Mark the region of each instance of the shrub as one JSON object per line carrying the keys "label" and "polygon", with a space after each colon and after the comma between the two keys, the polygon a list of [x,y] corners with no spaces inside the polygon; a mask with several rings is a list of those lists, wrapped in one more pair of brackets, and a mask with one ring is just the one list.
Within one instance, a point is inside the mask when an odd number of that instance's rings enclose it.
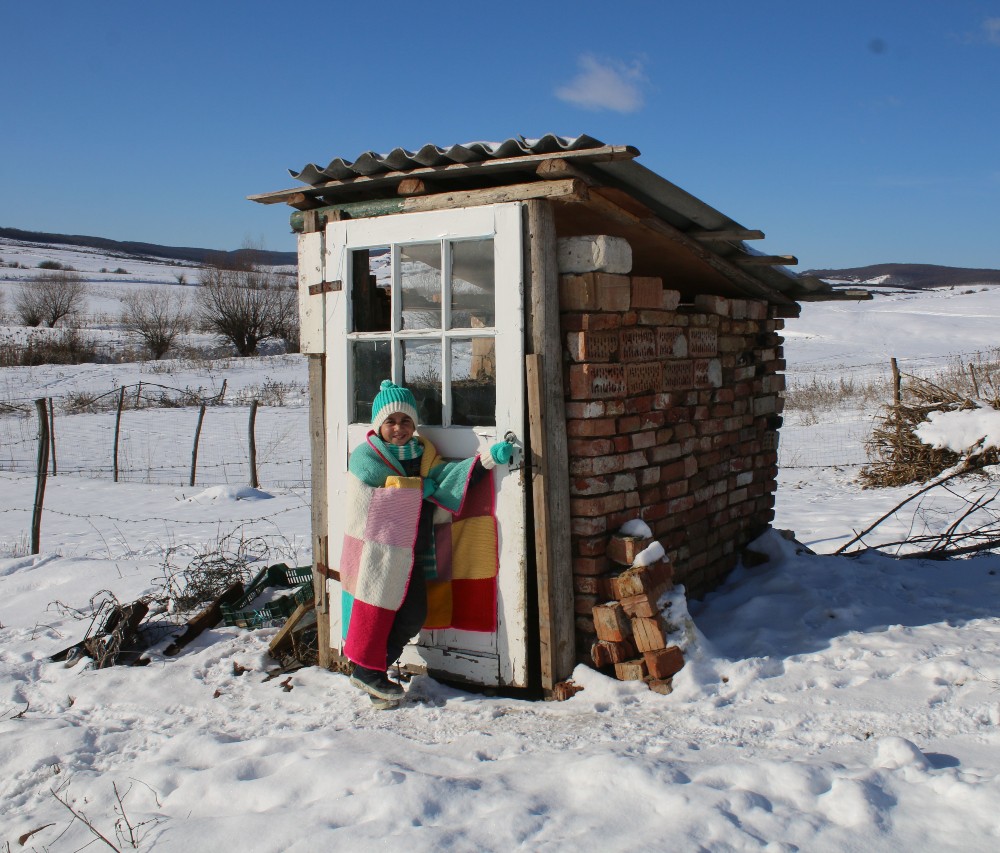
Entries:
{"label": "shrub", "polygon": [[139,336],[154,360],[160,359],[170,350],[178,336],[188,330],[190,323],[190,314],[183,294],[172,290],[160,288],[149,288],[143,291],[133,291],[122,298],[123,307],[122,323],[125,329]]}
{"label": "shrub", "polygon": [[232,344],[240,356],[254,356],[261,342],[270,338],[289,339],[293,328],[297,328],[297,294],[294,284],[290,287],[268,267],[255,263],[252,248],[232,259],[224,258],[206,267],[201,274],[197,298],[199,318],[202,327]]}
{"label": "shrub", "polygon": [[63,269],[62,264],[55,261],[45,260],[37,263],[37,268],[41,269],[52,270],[59,270]]}
{"label": "shrub", "polygon": [[60,269],[53,272],[38,274],[33,278],[20,284],[14,296],[14,312],[24,325],[37,327],[46,322],[53,329],[59,321],[79,314],[85,305],[86,289],[83,278],[74,272]]}

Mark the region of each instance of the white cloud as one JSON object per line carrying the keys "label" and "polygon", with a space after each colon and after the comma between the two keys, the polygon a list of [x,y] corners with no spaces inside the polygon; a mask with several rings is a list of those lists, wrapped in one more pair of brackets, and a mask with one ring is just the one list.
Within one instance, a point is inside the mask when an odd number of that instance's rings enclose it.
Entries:
{"label": "white cloud", "polygon": [[988,42],[1000,45],[1000,18],[989,18],[983,21],[982,28]]}
{"label": "white cloud", "polygon": [[629,65],[615,60],[602,60],[586,53],[579,58],[580,73],[568,84],[557,88],[554,94],[560,99],[587,109],[596,110],[606,109],[624,113],[637,112],[643,105],[644,100],[640,86],[646,82],[641,62],[637,60]]}

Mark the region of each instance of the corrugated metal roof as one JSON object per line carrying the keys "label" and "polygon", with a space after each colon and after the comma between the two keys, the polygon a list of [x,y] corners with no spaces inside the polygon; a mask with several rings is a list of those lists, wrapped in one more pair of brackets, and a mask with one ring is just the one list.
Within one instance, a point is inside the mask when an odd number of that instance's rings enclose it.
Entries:
{"label": "corrugated metal roof", "polygon": [[[428,143],[415,152],[398,147],[387,154],[365,152],[352,161],[336,158],[325,167],[309,164],[299,171],[289,170],[292,177],[312,187],[299,192],[326,198],[342,187],[346,190],[370,182],[372,189],[404,174],[435,170],[434,179],[457,178],[469,167],[469,172],[517,167],[520,157],[529,170],[542,159],[563,154],[570,160],[581,164],[603,184],[623,191],[640,202],[662,220],[678,230],[697,239],[701,232],[748,232],[745,228],[727,216],[634,160],[639,151],[629,146],[610,146],[588,135],[568,137],[550,134],[537,138],[513,137],[500,142],[471,142],[442,148]],[[829,298],[835,295],[828,283],[812,276],[799,275],[776,262],[745,267],[744,272],[771,290],[791,299]],[[711,243],[711,253],[736,264],[761,254],[739,239]],[[286,200],[295,190],[286,190],[250,197],[267,204]]]}
{"label": "corrugated metal roof", "polygon": [[343,181],[361,177],[369,177],[390,172],[403,172],[423,168],[475,163],[535,154],[548,154],[604,147],[603,143],[589,136],[565,137],[549,134],[536,139],[518,137],[499,142],[471,142],[442,148],[428,143],[415,152],[398,147],[385,155],[369,151],[360,155],[353,161],[336,158],[323,168],[309,163],[300,171],[288,170],[293,178],[311,185],[328,181]]}

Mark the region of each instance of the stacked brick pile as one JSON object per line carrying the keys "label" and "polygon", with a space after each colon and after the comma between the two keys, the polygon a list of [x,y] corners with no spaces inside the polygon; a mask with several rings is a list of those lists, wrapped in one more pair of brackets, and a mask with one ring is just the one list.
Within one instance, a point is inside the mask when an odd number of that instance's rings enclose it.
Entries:
{"label": "stacked brick pile", "polygon": [[611,600],[593,607],[592,614],[597,638],[591,647],[591,659],[596,669],[609,671],[613,667],[615,676],[622,680],[645,680],[653,691],[670,693],[670,678],[683,667],[684,659],[679,647],[668,645],[666,637],[671,629],[661,612],[658,603],[660,596],[672,587],[672,570],[668,562],[661,560],[649,566],[633,566],[636,556],[651,544],[652,540],[614,535],[610,538],[607,553],[609,560],[622,568],[601,578],[597,586],[598,593]]}
{"label": "stacked brick pile", "polygon": [[[684,583],[689,595],[698,596],[718,584],[735,565],[740,551],[772,521],[777,469],[777,430],[781,420],[784,361],[779,333],[784,321],[771,316],[766,302],[699,294],[691,304],[680,305],[680,293],[664,287],[662,279],[596,271],[560,275],[560,304],[567,370],[565,383],[578,660],[589,662],[596,642],[624,642],[599,636],[593,608],[604,604],[616,569],[608,553],[610,536],[630,519],[643,519],[664,548],[678,583]],[[608,659],[618,668],[628,661]]]}

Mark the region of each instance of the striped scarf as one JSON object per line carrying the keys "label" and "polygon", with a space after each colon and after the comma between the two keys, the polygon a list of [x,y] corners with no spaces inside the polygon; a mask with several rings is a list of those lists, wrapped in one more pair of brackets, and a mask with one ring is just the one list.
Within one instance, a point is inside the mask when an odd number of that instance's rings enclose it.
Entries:
{"label": "striped scarf", "polygon": [[401,446],[392,444],[388,442],[383,442],[383,446],[400,462],[419,458],[423,453],[423,446],[417,437],[413,437],[406,444]]}

